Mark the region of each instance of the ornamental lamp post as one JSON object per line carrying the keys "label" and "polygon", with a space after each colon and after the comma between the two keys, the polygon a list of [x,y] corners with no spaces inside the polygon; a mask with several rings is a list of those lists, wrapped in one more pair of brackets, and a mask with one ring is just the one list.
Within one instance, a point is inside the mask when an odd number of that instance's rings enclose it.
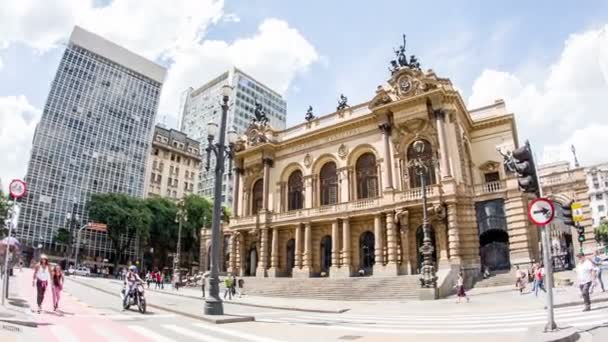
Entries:
{"label": "ornamental lamp post", "polygon": [[179,273],[180,271],[181,241],[181,236],[182,226],[183,222],[187,222],[187,211],[185,207],[185,201],[183,197],[178,203],[177,206],[176,222],[178,223],[178,239],[176,248],[176,252],[174,260],[174,274],[178,274],[178,280],[180,275]]}
{"label": "ornamental lamp post", "polygon": [[[222,212],[222,189],[224,170],[224,164],[225,158],[228,158],[230,163],[228,174],[231,175],[232,162],[234,151],[234,145],[237,139],[237,133],[233,128],[226,133],[226,125],[230,96],[233,88],[226,83],[221,89],[222,100],[221,105],[222,110],[219,131],[218,126],[215,122],[209,122],[207,131],[208,135],[207,157],[205,170],[209,172],[211,154],[213,153],[216,159],[212,222],[211,233],[211,267],[209,281],[210,288],[209,295],[205,301],[204,310],[204,314],[209,315],[223,315],[223,304],[219,294],[219,270],[220,248],[220,223]],[[214,140],[217,135],[219,141],[214,144]],[[225,145],[226,135],[228,139],[228,146]]]}
{"label": "ornamental lamp post", "polygon": [[422,201],[423,221],[422,225],[423,235],[423,240],[419,250],[423,257],[423,261],[421,269],[421,276],[420,280],[422,288],[436,288],[436,281],[437,281],[435,265],[432,257],[434,250],[431,238],[431,228],[427,211],[426,176],[430,167],[434,162],[432,156],[430,159],[425,156],[425,149],[426,145],[424,140],[418,139],[413,143],[413,147],[416,157],[410,163],[414,168],[420,179],[422,195]]}

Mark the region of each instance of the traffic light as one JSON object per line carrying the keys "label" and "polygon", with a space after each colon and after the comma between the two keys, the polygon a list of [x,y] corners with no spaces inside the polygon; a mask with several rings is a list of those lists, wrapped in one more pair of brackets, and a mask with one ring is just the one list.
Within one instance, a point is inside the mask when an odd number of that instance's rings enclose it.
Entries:
{"label": "traffic light", "polygon": [[512,154],[514,165],[514,170],[518,175],[518,182],[520,189],[524,192],[539,195],[539,186],[536,173],[536,168],[534,162],[533,155],[528,141],[526,141],[525,145],[513,151]]}
{"label": "traffic light", "polygon": [[575,225],[573,217],[572,205],[575,201],[570,201],[565,204],[561,204],[561,218],[564,224],[570,226],[575,226]]}
{"label": "traffic light", "polygon": [[576,227],[578,236],[578,241],[581,243],[585,241],[585,234],[584,236],[585,228],[582,226],[578,226]]}

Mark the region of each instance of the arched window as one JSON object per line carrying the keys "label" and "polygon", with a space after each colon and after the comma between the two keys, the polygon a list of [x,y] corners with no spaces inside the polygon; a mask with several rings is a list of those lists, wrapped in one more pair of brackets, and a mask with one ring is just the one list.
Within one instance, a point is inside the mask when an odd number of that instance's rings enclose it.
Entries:
{"label": "arched window", "polygon": [[321,201],[321,205],[326,205],[333,204],[337,203],[337,196],[338,190],[337,175],[336,164],[333,162],[328,162],[321,168],[320,175]]}
{"label": "arched window", "polygon": [[[407,157],[408,161],[412,161],[420,157],[427,167],[424,174],[425,180],[426,185],[431,185],[436,184],[435,171],[434,166],[431,162],[433,155],[432,147],[430,143],[425,140],[421,140],[424,144],[423,152],[419,155],[417,151],[415,151],[413,142],[408,148],[407,151]],[[421,181],[420,177],[416,171],[416,167],[414,165],[410,165],[408,168],[409,177],[410,181],[410,188],[416,188],[421,187]]]}
{"label": "arched window", "polygon": [[288,210],[294,210],[303,208],[303,179],[301,170],[297,170],[292,172],[288,179]]}
{"label": "arched window", "polygon": [[259,178],[254,184],[252,191],[252,214],[257,214],[259,210],[261,210],[263,206],[263,180]]}
{"label": "arched window", "polygon": [[376,161],[375,155],[369,152],[362,155],[357,159],[356,163],[357,193],[357,198],[359,199],[370,198],[378,196],[378,183]]}

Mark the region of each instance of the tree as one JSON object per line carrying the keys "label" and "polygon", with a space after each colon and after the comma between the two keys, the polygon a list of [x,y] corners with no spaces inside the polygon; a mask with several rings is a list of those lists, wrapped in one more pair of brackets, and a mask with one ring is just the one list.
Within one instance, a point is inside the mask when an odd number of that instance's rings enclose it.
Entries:
{"label": "tree", "polygon": [[178,225],[175,220],[176,219],[177,209],[175,203],[165,198],[153,197],[155,198],[149,198],[145,201],[146,205],[152,216],[152,219],[149,228],[150,241],[148,247],[154,248],[153,257],[153,264],[159,268],[168,265],[168,254],[174,252],[176,246]]}
{"label": "tree", "polygon": [[192,194],[185,197],[185,206],[187,213],[187,222],[184,222],[182,228],[182,250],[188,253],[190,260],[197,259],[200,248],[200,229],[204,227],[210,227],[212,220],[212,214],[213,204],[209,199],[195,194]]}
{"label": "tree", "polygon": [[88,208],[89,218],[93,221],[106,224],[108,237],[111,241],[116,254],[115,263],[115,271],[118,267],[119,257],[132,243],[133,239],[139,236],[141,245],[145,245],[148,241],[149,235],[149,227],[153,217],[142,199],[135,198],[124,194],[110,193],[105,194],[94,194],[88,204]]}
{"label": "tree", "polygon": [[4,195],[3,191],[0,188],[0,238],[1,238],[8,234],[8,231],[5,231],[6,227],[5,226],[5,220],[7,216],[8,212],[9,206],[8,196]]}
{"label": "tree", "polygon": [[56,231],[53,239],[55,244],[60,245],[66,246],[67,248],[66,254],[69,256],[72,255],[72,247],[74,240],[72,235],[69,229],[64,227],[65,228],[60,228]]}
{"label": "tree", "polygon": [[597,241],[604,244],[604,246],[608,246],[608,221],[603,221],[600,226],[595,229],[595,235],[596,241]]}

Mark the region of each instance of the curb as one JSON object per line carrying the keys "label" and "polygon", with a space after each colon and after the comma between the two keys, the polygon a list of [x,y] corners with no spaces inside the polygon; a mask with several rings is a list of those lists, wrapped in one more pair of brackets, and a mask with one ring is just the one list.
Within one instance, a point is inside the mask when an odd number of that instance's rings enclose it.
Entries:
{"label": "curb", "polygon": [[[147,303],[146,305],[153,308],[173,313],[195,319],[200,320],[211,323],[217,324],[221,324],[241,322],[246,322],[253,321],[256,319],[252,316],[226,315],[222,318],[208,317],[201,315],[197,315],[169,308],[166,308],[158,305]],[[114,292],[102,289],[92,285],[84,283],[78,280],[70,279],[74,282],[86,287],[88,287],[107,294],[120,297],[120,295],[118,295]]]}
{"label": "curb", "polygon": [[[350,308],[340,309],[334,310],[312,309],[294,307],[276,306],[260,304],[237,302],[232,301],[228,302],[224,301],[225,304],[231,304],[245,306],[262,308],[293,311],[307,312],[318,313],[325,313],[338,314],[346,312],[350,310]],[[174,293],[148,289],[148,291],[170,295],[174,296],[191,298],[201,300],[203,299],[200,297],[190,295]]]}
{"label": "curb", "polygon": [[[584,305],[584,303],[581,299],[581,301],[574,301],[563,303],[558,304],[554,304],[554,308],[560,308],[574,306]],[[608,302],[608,297],[604,297],[606,298],[598,298],[594,300],[591,300],[591,304],[601,303]],[[546,310],[546,305],[545,308]]]}

